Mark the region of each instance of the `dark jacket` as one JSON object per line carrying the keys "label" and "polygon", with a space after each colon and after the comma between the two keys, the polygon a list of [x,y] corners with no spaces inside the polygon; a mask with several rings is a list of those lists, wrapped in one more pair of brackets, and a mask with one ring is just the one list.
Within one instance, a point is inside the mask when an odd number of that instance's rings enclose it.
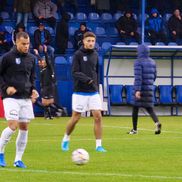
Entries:
{"label": "dark jacket", "polygon": [[42,43],[41,42],[41,32],[38,28],[34,33],[34,40],[35,48],[38,49],[40,44],[41,45],[45,44],[43,45],[50,45],[51,43],[51,35],[49,31],[45,29],[44,30],[44,37],[46,41],[42,44]]}
{"label": "dark jacket", "polygon": [[135,61],[134,66],[134,74],[135,78],[134,85],[134,94],[135,94],[136,91],[140,91],[141,93],[141,99],[136,99],[134,95],[134,106],[147,107],[152,107],[153,105],[153,85],[156,78],[156,64],[154,60],[149,57],[149,55],[150,51],[148,47],[144,45],[140,45],[139,47],[138,45],[138,59]]}
{"label": "dark jacket", "polygon": [[[35,79],[35,58],[32,54],[28,53],[26,54],[22,54],[15,48],[17,47],[13,47],[9,52],[3,55],[0,59],[0,82],[1,96],[4,98],[10,97],[13,98],[19,98],[17,99],[24,98],[30,98],[32,91],[35,87],[34,85]],[[6,90],[9,86],[13,86],[17,89],[17,93],[13,94],[15,95],[10,96],[6,94]]]}
{"label": "dark jacket", "polygon": [[[153,9],[152,8],[150,17],[146,20],[146,24],[145,28],[149,33],[150,31],[159,32],[164,31],[164,23],[162,17],[159,16],[159,13],[157,9]],[[155,17],[151,14],[156,13],[157,13],[157,17]]]}
{"label": "dark jacket", "polygon": [[129,18],[126,17],[126,12],[123,17],[122,15],[117,21],[116,24],[116,29],[117,27],[119,34],[121,29],[122,30],[126,32],[127,33],[136,32],[137,30],[138,25],[137,27],[137,22],[134,18],[133,15]]}
{"label": "dark jacket", "polygon": [[174,15],[172,15],[169,19],[168,24],[169,32],[171,35],[172,31],[176,31],[178,35],[181,31],[182,33],[182,18],[181,20],[179,19]]}
{"label": "dark jacket", "polygon": [[21,13],[27,13],[31,12],[31,0],[14,0],[14,7],[16,10],[16,12]]}
{"label": "dark jacket", "polygon": [[70,15],[66,13],[62,15],[62,17],[61,21],[57,24],[56,31],[56,43],[58,47],[60,53],[64,54],[67,47],[69,36],[68,23],[70,19]]}
{"label": "dark jacket", "polygon": [[44,67],[39,67],[40,69],[40,79],[41,95],[42,97],[47,99],[49,98],[53,98],[55,94],[55,74],[54,69],[52,63],[51,57],[49,57],[47,51],[45,54],[45,58],[42,58],[38,55],[36,55],[37,58],[40,62],[43,59],[45,59],[46,63],[46,67],[42,68]]}
{"label": "dark jacket", "polygon": [[[73,77],[74,81],[74,92],[88,92],[86,93],[94,92],[98,92],[98,74],[99,76],[98,72],[99,68],[98,55],[96,51],[94,50],[87,50],[82,47],[77,51],[76,51],[73,57],[72,72]],[[93,83],[92,84],[88,84],[92,79],[93,81]]]}

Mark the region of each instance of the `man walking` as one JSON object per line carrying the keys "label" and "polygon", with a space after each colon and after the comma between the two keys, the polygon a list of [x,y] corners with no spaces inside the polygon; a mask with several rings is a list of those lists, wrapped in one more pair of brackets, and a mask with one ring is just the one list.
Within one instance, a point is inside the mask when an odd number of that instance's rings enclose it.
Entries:
{"label": "man walking", "polygon": [[153,92],[154,85],[153,85],[156,78],[156,64],[154,60],[149,57],[150,50],[148,49],[150,48],[145,45],[139,45],[137,50],[138,54],[138,59],[135,61],[134,66],[134,74],[135,78],[134,83],[134,102],[132,115],[133,129],[128,133],[131,134],[137,134],[137,128],[138,116],[139,108],[141,107],[145,108],[150,115],[154,122],[156,126],[155,134],[160,134],[161,132],[161,125],[159,122],[158,118],[155,113],[153,109],[154,104],[153,97],[154,97]]}
{"label": "man walking", "polygon": [[11,137],[15,132],[18,127],[19,131],[16,141],[16,155],[14,163],[14,167],[26,168],[25,164],[22,161],[22,157],[25,150],[28,138],[28,124],[30,120],[34,118],[33,108],[32,105],[32,100],[34,103],[38,95],[38,94],[34,87],[35,75],[35,57],[29,53],[30,39],[27,33],[23,32],[19,32],[16,36],[16,45],[7,53],[1,57],[0,62],[0,86],[3,102],[5,113],[5,117],[7,121],[8,126],[2,132],[0,139],[0,166],[5,168],[6,164],[4,154],[6,145],[9,141]]}

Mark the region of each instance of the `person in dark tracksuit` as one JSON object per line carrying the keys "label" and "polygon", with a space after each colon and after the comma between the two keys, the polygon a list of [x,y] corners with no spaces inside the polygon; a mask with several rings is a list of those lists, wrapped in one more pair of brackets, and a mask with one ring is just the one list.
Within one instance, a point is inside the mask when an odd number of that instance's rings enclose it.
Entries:
{"label": "person in dark tracksuit", "polygon": [[29,53],[30,39],[28,34],[24,32],[19,32],[16,36],[16,45],[8,52],[1,57],[0,62],[0,83],[1,95],[3,99],[3,104],[5,112],[5,117],[7,121],[8,126],[2,131],[0,139],[0,166],[5,168],[6,164],[4,156],[5,147],[13,134],[14,134],[17,128],[19,128],[18,135],[16,141],[16,156],[14,162],[14,166],[21,168],[26,168],[25,164],[22,161],[22,157],[24,153],[26,146],[28,138],[28,125],[31,119],[35,118],[34,117],[32,102],[36,102],[35,101],[38,96],[38,94],[35,88],[35,56]]}
{"label": "person in dark tracksuit", "polygon": [[74,92],[72,96],[72,116],[67,125],[66,132],[63,138],[61,146],[63,151],[69,151],[69,146],[70,136],[81,116],[81,112],[91,111],[95,121],[94,125],[94,129],[96,141],[96,151],[101,152],[107,152],[102,146],[102,114],[101,116],[102,104],[101,99],[99,94],[99,90],[98,65],[99,65],[98,60],[98,55],[94,48],[95,47],[96,37],[94,33],[90,32],[86,32],[83,37],[83,46],[79,50],[75,52],[73,59],[72,69],[72,73],[74,82]]}
{"label": "person in dark tracksuit", "polygon": [[160,134],[161,132],[161,122],[160,124],[158,118],[156,115],[153,109],[154,104],[153,97],[153,90],[154,86],[153,85],[156,78],[156,64],[154,60],[149,57],[150,51],[149,47],[145,45],[139,45],[137,51],[138,55],[138,59],[135,61],[134,66],[134,74],[135,78],[134,83],[134,99],[132,116],[133,128],[129,133],[130,134],[137,134],[137,128],[138,116],[139,108],[141,107],[145,108],[150,115],[154,122],[155,122],[156,126],[155,134]]}
{"label": "person in dark tracksuit", "polygon": [[45,56],[41,58],[39,54],[37,49],[34,49],[35,55],[37,56],[38,62],[40,69],[40,83],[41,91],[42,103],[39,101],[36,102],[36,104],[44,109],[44,117],[47,119],[53,119],[53,115],[51,110],[54,110],[56,116],[65,116],[66,114],[63,107],[58,106],[55,102],[55,81],[55,75],[54,70],[51,59],[48,55],[46,46],[44,46],[44,54]]}

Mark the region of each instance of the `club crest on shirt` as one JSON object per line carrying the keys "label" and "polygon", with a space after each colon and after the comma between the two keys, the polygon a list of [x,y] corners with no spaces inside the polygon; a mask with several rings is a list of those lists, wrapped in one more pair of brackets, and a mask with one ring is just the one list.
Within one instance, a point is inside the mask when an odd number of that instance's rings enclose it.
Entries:
{"label": "club crest on shirt", "polygon": [[85,61],[89,61],[88,60],[87,56],[83,56],[83,60]]}
{"label": "club crest on shirt", "polygon": [[20,58],[16,58],[15,60],[16,64],[20,64],[21,63],[21,59]]}

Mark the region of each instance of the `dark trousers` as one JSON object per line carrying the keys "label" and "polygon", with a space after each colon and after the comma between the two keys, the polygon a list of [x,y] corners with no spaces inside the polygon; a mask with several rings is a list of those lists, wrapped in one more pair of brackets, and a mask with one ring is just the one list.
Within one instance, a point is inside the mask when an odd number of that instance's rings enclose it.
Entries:
{"label": "dark trousers", "polygon": [[140,37],[138,33],[139,32],[134,32],[134,35],[133,36],[129,35],[131,34],[127,32],[125,33],[120,33],[120,34],[122,41],[126,43],[127,44],[129,44],[132,40],[133,38],[138,44],[140,41]]}
{"label": "dark trousers", "polygon": [[[141,107],[134,106],[133,108],[132,115],[133,129],[136,130],[137,130],[138,116],[139,108]],[[157,116],[154,111],[152,107],[145,107],[146,110],[149,114],[152,119],[153,119],[154,123],[158,123],[159,121]]]}
{"label": "dark trousers", "polygon": [[163,31],[157,32],[153,31],[149,31],[148,33],[151,44],[154,45],[157,43],[155,42],[160,42],[160,41],[166,44],[167,44],[167,39],[166,35]]}

